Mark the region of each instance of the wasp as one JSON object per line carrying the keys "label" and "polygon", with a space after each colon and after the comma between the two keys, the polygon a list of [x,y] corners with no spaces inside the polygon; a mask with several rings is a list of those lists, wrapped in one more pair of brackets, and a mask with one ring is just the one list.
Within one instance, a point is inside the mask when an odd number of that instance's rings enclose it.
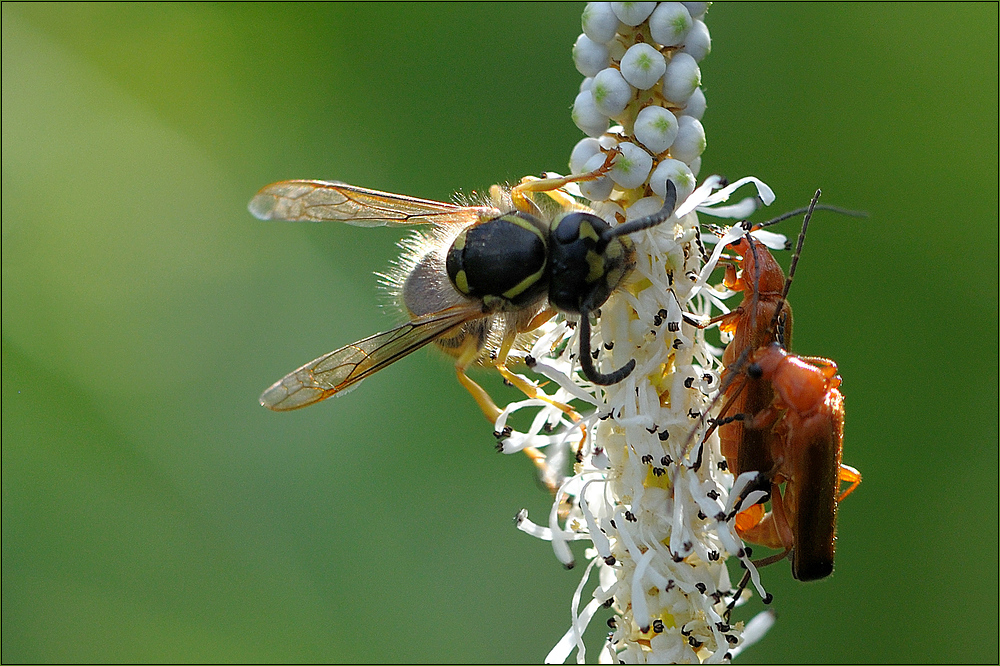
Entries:
{"label": "wasp", "polygon": [[[559,189],[571,182],[596,178],[611,168],[611,155],[598,171],[576,176],[538,179],[528,178],[509,190],[493,187],[490,205],[464,206],[372,190],[337,182],[290,180],[267,185],[249,202],[250,213],[263,220],[338,221],[363,227],[428,225],[430,229],[406,242],[393,280],[399,301],[408,316],[406,323],[334,350],[292,371],[264,391],[259,402],[272,411],[299,409],[354,388],[360,381],[431,342],[455,359],[457,377],[493,424],[502,413],[485,391],[465,373],[472,363],[492,363],[507,380],[532,397],[537,395],[532,385],[505,368],[506,358],[518,337],[531,331],[559,312],[579,319],[579,362],[583,375],[595,385],[610,385],[625,379],[635,367],[634,358],[609,374],[599,371],[591,351],[591,319],[636,266],[632,234],[661,224],[671,217],[676,203],[676,190],[670,182],[663,208],[657,213],[613,227]],[[546,193],[551,206],[537,200],[536,193]]]}
{"label": "wasp", "polygon": [[[762,504],[755,504],[735,517],[737,532],[748,541],[784,551],[758,563],[767,564],[791,555],[793,576],[801,581],[827,577],[833,570],[837,507],[861,482],[860,472],[842,463],[844,405],[836,363],[826,358],[791,355],[792,311],[787,299],[810,220],[820,195],[818,190],[809,206],[745,230],[746,234],[730,245],[740,256],[726,266],[725,287],[744,292],[739,307],[710,321],[734,336],[722,356],[726,371],[719,398],[726,400],[713,426],[720,429],[721,449],[733,474],[758,473],[741,493],[743,497],[758,489],[771,498],[771,511],[766,514]],[[748,233],[802,212],[806,212],[787,278],[767,248]],[[856,215],[850,211],[824,206],[827,210]],[[841,481],[853,484],[840,493]]]}

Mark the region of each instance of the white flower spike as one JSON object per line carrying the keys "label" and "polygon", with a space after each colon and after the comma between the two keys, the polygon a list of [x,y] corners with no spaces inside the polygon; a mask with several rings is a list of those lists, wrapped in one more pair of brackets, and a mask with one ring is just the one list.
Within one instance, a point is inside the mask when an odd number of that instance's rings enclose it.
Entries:
{"label": "white flower spike", "polygon": [[[584,12],[582,34],[573,50],[578,69],[594,80],[582,88],[573,106],[573,120],[588,136],[572,149],[571,172],[583,174],[611,166],[604,175],[564,187],[567,196],[587,198],[585,205],[614,226],[657,213],[675,189],[678,203],[668,221],[629,235],[635,246],[637,264],[631,279],[603,304],[595,324],[587,327],[558,317],[543,325],[526,357],[535,372],[549,379],[551,402],[577,401],[583,414],[573,422],[546,400],[524,400],[507,406],[497,427],[508,425],[507,415],[523,408],[539,412],[525,432],[512,431],[502,450],[509,453],[530,446],[545,450],[551,468],[546,477],[558,487],[548,518],[539,526],[523,511],[516,522],[521,531],[550,542],[558,561],[567,566],[576,563],[571,541],[588,540],[584,575],[570,603],[571,623],[545,660],[549,663],[586,659],[583,637],[591,620],[608,603],[616,616],[600,661],[645,662],[723,662],[749,640],[758,640],[775,619],[768,613],[748,624],[729,621],[728,610],[736,593],[725,562],[734,557],[749,569],[753,588],[766,595],[733,523],[734,506],[747,478],[735,485],[722,457],[717,433],[705,438],[706,425],[720,382],[720,351],[706,343],[703,331],[688,325],[686,316],[707,318],[728,293],[710,288],[707,282],[729,235],[720,239],[711,255],[704,247],[698,213],[726,215],[750,211],[775,199],[769,188],[754,177],[728,184],[712,175],[699,188],[695,178],[706,142],[702,119],[706,106],[698,63],[710,50],[709,32],[703,20],[707,3],[589,3]],[[581,328],[591,334],[597,371],[603,374],[634,360],[634,369],[615,382],[598,386],[584,376],[579,358]],[[747,183],[757,187],[757,197],[732,205],[726,202],[734,191]],[[556,461],[576,459],[571,475],[565,476]]]}

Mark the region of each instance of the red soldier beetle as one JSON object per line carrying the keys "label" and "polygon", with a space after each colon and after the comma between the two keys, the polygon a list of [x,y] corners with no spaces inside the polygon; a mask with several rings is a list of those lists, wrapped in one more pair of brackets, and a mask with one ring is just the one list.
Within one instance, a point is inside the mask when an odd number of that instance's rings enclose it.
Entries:
{"label": "red soldier beetle", "polygon": [[[776,341],[777,329],[773,322],[783,322],[783,344],[790,347],[792,330],[792,308],[784,297],[785,276],[780,266],[764,245],[747,234],[730,245],[743,257],[739,264],[742,270],[738,277],[735,264],[727,264],[724,285],[730,289],[743,291],[744,298],[738,307],[720,318],[720,330],[734,335],[723,354],[723,365],[727,368],[723,386],[728,386],[723,393],[728,402],[722,412],[754,414],[768,407],[773,402],[774,394],[769,382],[750,379],[738,384],[732,369],[740,368],[739,358],[746,359],[747,355]],[[735,477],[746,471],[767,471],[773,467],[768,440],[770,433],[765,430],[748,430],[741,421],[733,421],[720,427],[721,451]],[[757,484],[747,490],[767,489],[766,482],[763,487]]]}
{"label": "red soldier beetle", "polygon": [[[751,378],[769,383],[775,392],[772,404],[743,420],[746,432],[761,431],[770,434],[772,469],[760,474],[771,483],[771,512],[765,515],[760,504],[737,516],[737,531],[747,540],[784,551],[779,558],[791,553],[793,577],[805,581],[820,579],[833,572],[838,504],[861,483],[861,473],[841,463],[845,399],[839,389],[841,381],[835,362],[821,357],[804,357],[790,354],[778,343],[756,350],[745,372]],[[839,491],[841,482],[852,483],[844,492]],[[779,486],[785,484],[783,493]]]}
{"label": "red soldier beetle", "polygon": [[[763,566],[791,555],[793,576],[799,580],[816,580],[831,574],[833,567],[837,510],[838,504],[862,482],[860,472],[841,463],[844,409],[836,363],[826,358],[797,356],[789,353],[792,317],[787,298],[809,222],[821,194],[817,191],[807,210],[787,279],[767,248],[748,234],[730,244],[742,257],[726,267],[725,286],[745,292],[739,307],[708,322],[719,322],[721,330],[734,334],[722,357],[726,369],[720,395],[726,401],[712,427],[720,427],[721,450],[734,475],[756,472],[758,476],[741,491],[741,498],[758,489],[770,494],[771,511],[766,513],[763,504],[755,504],[736,516],[736,531],[748,541],[784,551],[756,563]],[[754,227],[758,229],[803,212],[799,210]],[[842,480],[853,484],[841,494]]]}

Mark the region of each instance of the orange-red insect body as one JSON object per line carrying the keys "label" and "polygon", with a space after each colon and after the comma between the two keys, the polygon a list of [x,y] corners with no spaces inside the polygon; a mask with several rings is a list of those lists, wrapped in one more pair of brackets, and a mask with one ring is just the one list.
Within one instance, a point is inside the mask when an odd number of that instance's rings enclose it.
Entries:
{"label": "orange-red insect body", "polygon": [[[791,341],[792,317],[787,296],[810,217],[820,196],[818,191],[806,214],[787,280],[781,269],[764,245],[747,235],[731,244],[742,257],[726,267],[725,286],[745,292],[739,307],[715,320],[734,337],[722,355],[727,375],[723,385],[725,401],[719,422],[722,451],[734,475],[757,471],[757,478],[742,493],[763,490],[770,494],[771,512],[766,514],[762,503],[751,507],[736,516],[736,529],[745,540],[785,551],[770,562],[792,553],[792,575],[799,580],[816,580],[832,573],[838,503],[859,485],[861,473],[841,463],[844,416],[844,401],[835,362],[824,358],[795,356],[787,351]],[[841,480],[853,483],[843,494],[839,490]]]}
{"label": "orange-red insect body", "polygon": [[[792,330],[792,314],[790,304],[782,297],[786,277],[781,268],[764,245],[748,235],[729,245],[742,256],[737,265],[727,264],[724,283],[727,288],[744,292],[743,300],[738,307],[720,318],[720,330],[734,335],[723,355],[724,366],[729,369],[746,362],[749,354],[776,341],[777,335],[774,324],[778,320],[781,325],[781,340],[786,347],[790,346]],[[747,430],[739,420],[720,426],[721,451],[734,476],[749,471],[767,472],[774,466],[770,456],[772,433],[764,430]],[[739,383],[734,377],[726,382],[724,409],[726,413],[755,414],[771,406],[774,396],[770,382],[749,378]],[[769,489],[766,481],[762,480],[752,488]],[[780,317],[774,315],[780,306]],[[737,267],[743,270],[737,276]]]}
{"label": "orange-red insect body", "polygon": [[[772,511],[766,515],[759,504],[737,517],[737,529],[746,540],[791,552],[793,577],[806,581],[827,577],[833,570],[838,503],[858,486],[862,478],[858,471],[841,463],[844,416],[844,399],[838,388],[841,382],[834,361],[817,357],[802,357],[790,354],[777,343],[755,351],[747,370],[749,376],[773,386],[774,402],[744,422],[745,432],[769,432],[770,456],[774,465],[770,473]],[[853,483],[843,494],[839,490],[841,480]]]}

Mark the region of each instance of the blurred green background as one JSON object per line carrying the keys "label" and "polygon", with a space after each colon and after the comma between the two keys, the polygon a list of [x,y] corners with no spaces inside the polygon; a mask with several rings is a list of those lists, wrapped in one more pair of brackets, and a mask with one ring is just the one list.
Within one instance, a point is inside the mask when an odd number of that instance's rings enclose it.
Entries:
{"label": "blurred green background", "polygon": [[[327,178],[434,199],[565,166],[579,134],[568,115],[581,78],[570,60],[582,5],[32,5],[3,3],[2,210],[3,661],[540,661],[569,624],[569,602],[581,571],[564,572],[546,544],[515,531],[511,519],[522,506],[541,518],[549,503],[526,458],[497,456],[490,428],[440,355],[421,351],[369,380],[353,394],[297,413],[274,415],[256,404],[261,389],[314,356],[392,325],[371,272],[387,268],[400,230],[258,222],[245,207],[258,187],[286,178]],[[765,639],[739,660],[827,662],[997,661],[998,297],[997,4],[717,4],[708,13],[714,51],[702,64],[709,144],[701,174],[756,175],[775,188],[778,212],[805,204],[818,186],[828,203],[869,210],[866,222],[824,216],[812,226],[793,291],[797,351],[837,359],[847,398],[845,461],[864,471],[864,485],[842,506],[837,573],[821,583],[797,584],[782,563],[763,575],[780,619]],[[596,649],[605,631],[600,615],[589,638]],[[491,392],[504,391],[494,376],[479,374]]]}

